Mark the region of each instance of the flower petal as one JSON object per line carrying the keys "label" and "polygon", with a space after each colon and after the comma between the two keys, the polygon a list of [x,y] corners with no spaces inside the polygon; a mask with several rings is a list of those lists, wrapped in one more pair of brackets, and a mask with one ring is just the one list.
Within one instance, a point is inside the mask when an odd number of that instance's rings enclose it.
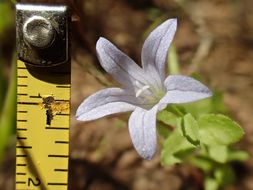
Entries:
{"label": "flower petal", "polygon": [[141,55],[143,67],[145,71],[154,75],[155,71],[153,70],[156,70],[156,75],[159,75],[162,80],[162,82],[165,78],[166,64],[166,60],[168,52],[169,47],[174,37],[176,31],[177,25],[177,20],[175,19],[170,19],[166,21],[165,21],[154,30],[153,30],[145,41],[142,49],[142,53]]}
{"label": "flower petal", "polygon": [[104,38],[100,38],[97,42],[96,48],[97,52],[98,58],[102,67],[116,80],[122,85],[125,87],[130,88],[134,88],[134,84],[138,81],[139,83],[144,85],[148,84],[148,80],[146,76],[144,75],[144,71],[130,58],[125,54],[122,52],[108,40]]}
{"label": "flower petal", "polygon": [[198,81],[190,77],[179,75],[171,75],[166,78],[166,79],[164,83],[167,90],[167,92],[165,96],[160,100],[159,104],[178,103],[185,103],[192,102],[206,98],[212,96],[212,92],[204,85]]}
{"label": "flower petal", "polygon": [[94,120],[102,117],[116,113],[123,112],[131,111],[134,110],[136,106],[135,106],[131,104],[136,103],[137,100],[134,95],[127,91],[119,88],[108,88],[99,91],[85,99],[78,108],[76,114],[76,116],[77,120],[86,121]]}
{"label": "flower petal", "polygon": [[143,157],[145,159],[150,159],[154,156],[156,149],[157,140],[156,129],[156,120],[157,106],[155,106],[150,110],[146,110],[139,107],[137,107],[133,113],[131,115],[129,119],[129,130],[130,134],[133,144],[139,155]]}

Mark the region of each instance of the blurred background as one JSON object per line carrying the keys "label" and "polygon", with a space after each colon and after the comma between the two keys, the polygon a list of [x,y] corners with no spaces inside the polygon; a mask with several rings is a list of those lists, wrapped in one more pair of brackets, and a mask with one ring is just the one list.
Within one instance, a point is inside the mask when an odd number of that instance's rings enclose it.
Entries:
{"label": "blurred background", "polygon": [[[179,61],[181,72],[188,75],[195,73],[200,74],[205,82],[210,88],[223,92],[224,102],[229,114],[245,129],[245,136],[237,146],[251,154],[253,153],[253,60],[253,0],[247,0],[71,0],[67,1],[59,0],[25,0],[18,2],[63,3],[69,5],[72,11],[72,80],[70,155],[70,190],[158,190],[198,190],[203,189],[201,172],[192,166],[185,164],[168,167],[161,167],[159,150],[153,161],[146,161],[139,157],[135,151],[130,140],[127,127],[127,114],[109,117],[92,122],[86,123],[77,122],[74,117],[76,109],[83,99],[99,89],[114,85],[112,80],[101,68],[96,57],[95,46],[97,39],[101,36],[106,37],[137,62],[140,63],[140,54],[143,42],[150,31],[163,21],[169,18],[178,18],[178,30],[174,40],[174,44]],[[15,1],[0,0],[0,153],[0,190],[14,190],[15,164],[15,89],[16,85],[14,64],[15,62]],[[237,181],[226,189],[233,190],[253,190],[253,160],[251,156],[248,161],[235,166],[237,173]]]}

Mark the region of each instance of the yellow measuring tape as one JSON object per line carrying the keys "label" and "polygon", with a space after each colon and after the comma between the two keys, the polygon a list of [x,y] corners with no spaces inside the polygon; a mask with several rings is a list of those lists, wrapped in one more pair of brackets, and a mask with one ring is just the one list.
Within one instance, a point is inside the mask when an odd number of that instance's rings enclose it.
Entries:
{"label": "yellow measuring tape", "polygon": [[[67,190],[68,186],[68,169],[69,147],[69,133],[70,111],[70,91],[71,83],[70,66],[65,67],[63,72],[58,65],[57,69],[50,69],[50,65],[44,68],[42,64],[37,68],[30,67],[25,61],[17,60],[17,133],[16,156],[16,190]],[[26,5],[17,5],[17,15],[20,11],[29,11],[30,7]],[[42,7],[35,7],[35,13],[39,12]],[[27,21],[34,14],[28,15]],[[54,12],[54,7],[50,7],[52,12]],[[21,58],[27,58],[21,54]],[[23,24],[26,22],[24,18]]]}

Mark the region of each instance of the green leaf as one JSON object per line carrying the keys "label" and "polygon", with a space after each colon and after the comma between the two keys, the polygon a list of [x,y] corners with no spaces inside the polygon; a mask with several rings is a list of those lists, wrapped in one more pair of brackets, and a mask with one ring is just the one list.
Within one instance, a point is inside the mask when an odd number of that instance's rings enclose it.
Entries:
{"label": "green leaf", "polygon": [[223,165],[221,166],[216,168],[215,172],[214,170],[214,175],[217,181],[220,185],[225,186],[233,183],[234,181],[235,183],[236,177],[234,171],[231,167],[230,165]]}
{"label": "green leaf", "polygon": [[6,36],[6,32],[12,25],[13,27],[14,21],[14,16],[13,11],[11,7],[11,4],[8,2],[2,2],[4,3],[0,3],[0,18],[3,18],[1,19],[0,20],[0,39],[2,39],[2,37]]}
{"label": "green leaf", "polygon": [[179,163],[183,162],[182,161],[181,159],[172,154],[168,154],[164,153],[165,154],[162,154],[161,160],[161,164],[163,165],[167,165],[169,166]]}
{"label": "green leaf", "polygon": [[167,106],[166,110],[172,113],[178,117],[183,117],[186,113],[187,115],[187,113],[183,106],[175,104],[173,104],[168,106]]}
{"label": "green leaf", "polygon": [[174,45],[172,44],[169,49],[168,60],[168,68],[169,74],[180,74],[180,70],[178,61],[178,57],[176,49]]}
{"label": "green leaf", "polygon": [[192,156],[190,160],[191,164],[192,164],[197,167],[201,169],[205,172],[206,172],[206,173],[211,171],[214,167],[215,165],[214,160],[213,162],[210,158],[202,156],[193,156],[193,158]]}
{"label": "green leaf", "polygon": [[219,189],[219,185],[217,181],[215,179],[208,177],[207,177],[204,182],[204,189],[207,190],[218,190]]}
{"label": "green leaf", "polygon": [[170,132],[166,125],[160,122],[157,123],[157,128],[158,134],[162,136],[163,138],[167,138],[169,136]]}
{"label": "green leaf", "polygon": [[182,131],[183,135],[187,138],[189,142],[196,146],[199,145],[199,134],[198,130],[199,130],[198,124],[194,117],[190,114],[186,114],[183,118],[181,126]]}
{"label": "green leaf", "polygon": [[211,112],[214,113],[226,113],[227,111],[227,109],[223,101],[223,93],[219,91],[215,91],[211,99]]}
{"label": "green leaf", "polygon": [[182,134],[179,127],[177,127],[165,141],[163,147],[161,158],[161,163],[164,165],[172,165],[176,163],[180,163],[185,155],[184,153],[195,149],[195,146],[188,142],[188,141]]}
{"label": "green leaf", "polygon": [[213,114],[208,114],[200,117],[198,121],[199,128],[200,142],[210,146],[223,145],[229,145],[234,143],[240,140],[242,137],[244,133],[241,127],[235,122],[226,116],[218,114],[217,115]]}
{"label": "green leaf", "polygon": [[162,111],[157,114],[157,120],[162,122],[168,125],[172,126],[176,126],[177,120],[177,116],[174,114],[165,109],[165,110]]}
{"label": "green leaf", "polygon": [[208,147],[209,154],[211,158],[217,162],[222,163],[223,163],[227,162],[228,154],[228,147],[226,146],[221,145],[217,146],[212,146]]}
{"label": "green leaf", "polygon": [[204,99],[196,102],[185,104],[184,103],[184,108],[187,112],[192,114],[194,117],[198,118],[202,115],[204,114],[215,113],[226,113],[227,111],[223,101],[223,96],[222,92],[217,91],[213,91],[213,96],[207,99]]}
{"label": "green leaf", "polygon": [[246,161],[250,157],[248,152],[244,151],[234,151],[230,150],[228,153],[228,161]]}
{"label": "green leaf", "polygon": [[187,112],[187,113],[191,113],[193,116],[197,118],[204,114],[212,113],[211,112],[211,98],[207,98],[209,99],[204,99],[196,102],[184,104],[183,106]]}

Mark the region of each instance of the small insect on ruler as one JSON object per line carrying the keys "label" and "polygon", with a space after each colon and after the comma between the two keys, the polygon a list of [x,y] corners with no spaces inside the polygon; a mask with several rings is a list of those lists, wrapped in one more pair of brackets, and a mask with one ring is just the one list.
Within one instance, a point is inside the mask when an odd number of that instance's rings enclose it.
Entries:
{"label": "small insect on ruler", "polygon": [[69,37],[69,16],[67,6],[59,6],[16,4],[17,51],[18,58],[17,63],[17,133],[16,156],[16,190],[67,190],[68,186],[68,169],[69,147],[69,131],[70,109],[70,70]]}

